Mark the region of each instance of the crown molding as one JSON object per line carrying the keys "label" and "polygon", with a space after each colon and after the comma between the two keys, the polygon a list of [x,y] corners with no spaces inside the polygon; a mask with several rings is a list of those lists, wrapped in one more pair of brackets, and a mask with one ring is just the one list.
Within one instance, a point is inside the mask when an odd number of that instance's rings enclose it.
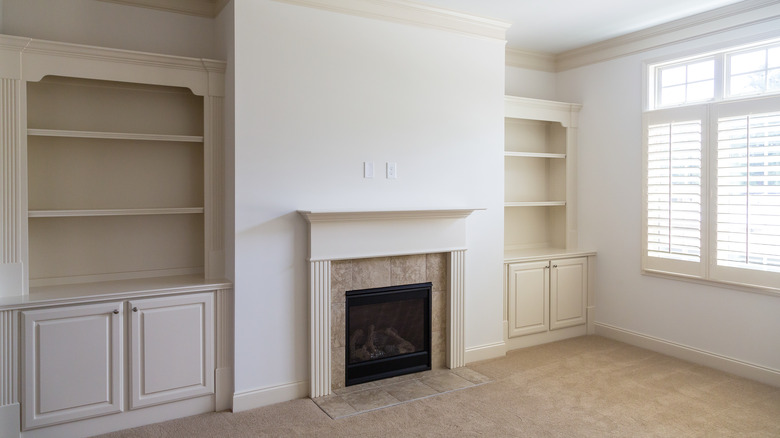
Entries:
{"label": "crown molding", "polygon": [[780,0],[746,0],[741,2],[656,26],[622,36],[561,53],[555,56],[556,71],[563,71],[674,44],[721,33],[748,26],[774,20],[780,18]]}
{"label": "crown molding", "polygon": [[479,37],[498,40],[505,42],[507,29],[511,26],[509,22],[477,16],[405,0],[273,0],[278,2],[320,9],[328,11],[425,27],[454,32]]}
{"label": "crown molding", "polygon": [[505,54],[506,60],[505,62],[507,66],[516,67],[549,72],[556,72],[556,58],[554,54],[529,51],[511,48],[506,48]]}
{"label": "crown molding", "polygon": [[141,7],[158,10],[210,18],[216,17],[229,0],[97,0],[99,1]]}

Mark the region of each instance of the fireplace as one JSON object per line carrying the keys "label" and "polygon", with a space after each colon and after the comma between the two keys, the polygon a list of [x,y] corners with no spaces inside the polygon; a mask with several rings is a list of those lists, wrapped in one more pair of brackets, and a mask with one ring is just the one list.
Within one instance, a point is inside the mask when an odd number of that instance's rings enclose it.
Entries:
{"label": "fireplace", "polygon": [[347,338],[345,368],[347,386],[431,369],[431,320],[432,282],[415,284],[347,291],[346,296],[346,330]]}
{"label": "fireplace", "polygon": [[332,378],[331,344],[333,337],[331,323],[331,266],[343,260],[422,254],[447,253],[446,335],[443,339],[446,353],[446,368],[457,368],[465,365],[465,331],[464,316],[466,289],[465,269],[466,253],[466,218],[477,209],[438,209],[434,210],[351,211],[299,211],[309,224],[310,302],[310,394],[312,398],[329,395],[332,391]]}

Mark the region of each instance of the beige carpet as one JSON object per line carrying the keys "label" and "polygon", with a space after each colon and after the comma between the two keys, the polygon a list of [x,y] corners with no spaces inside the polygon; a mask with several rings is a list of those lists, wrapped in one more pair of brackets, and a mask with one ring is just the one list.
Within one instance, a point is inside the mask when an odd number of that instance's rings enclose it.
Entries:
{"label": "beige carpet", "polygon": [[106,437],[255,437],[259,436],[352,437],[647,437],[780,437],[780,389],[748,380],[600,337],[588,336],[510,352],[505,358],[470,364],[470,368],[493,380],[486,384],[334,420],[327,415],[310,399],[301,399],[239,413],[224,412],[201,415],[117,432]]}

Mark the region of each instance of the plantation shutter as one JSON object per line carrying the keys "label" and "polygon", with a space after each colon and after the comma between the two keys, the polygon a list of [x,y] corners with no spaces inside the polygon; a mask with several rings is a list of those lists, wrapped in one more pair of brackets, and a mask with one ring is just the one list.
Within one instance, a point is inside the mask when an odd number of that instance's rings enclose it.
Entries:
{"label": "plantation shutter", "polygon": [[703,209],[703,180],[704,164],[703,148],[705,133],[703,110],[700,106],[672,111],[668,110],[658,113],[647,113],[645,119],[645,188],[644,213],[645,236],[643,260],[644,269],[678,273],[694,276],[703,276],[702,252],[704,239],[702,213]]}
{"label": "plantation shutter", "polygon": [[[715,239],[713,278],[728,281],[776,287],[780,282],[780,207],[780,109],[780,99],[775,98],[751,103],[752,111],[747,111],[743,103],[721,104],[716,121],[717,139],[716,186]],[[768,108],[776,111],[763,112]]]}

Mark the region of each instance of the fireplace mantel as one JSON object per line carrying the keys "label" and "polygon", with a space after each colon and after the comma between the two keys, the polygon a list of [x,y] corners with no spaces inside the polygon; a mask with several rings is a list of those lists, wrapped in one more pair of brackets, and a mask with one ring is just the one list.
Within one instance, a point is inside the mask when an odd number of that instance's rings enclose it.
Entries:
{"label": "fireplace mantel", "polygon": [[331,294],[331,261],[338,260],[435,253],[449,253],[448,270],[447,341],[447,365],[450,369],[465,366],[464,322],[466,229],[466,218],[479,208],[465,209],[396,210],[378,211],[298,211],[309,223],[310,298],[310,397],[320,397],[331,393],[331,357],[330,352],[331,330],[330,312]]}
{"label": "fireplace mantel", "polygon": [[423,210],[385,210],[363,211],[299,211],[310,223],[317,222],[329,222],[380,219],[419,219],[442,218],[465,218],[475,211],[480,210],[484,210],[484,208],[476,209],[445,209]]}
{"label": "fireplace mantel", "polygon": [[466,249],[466,236],[465,219],[475,211],[481,209],[467,209],[394,210],[378,211],[298,211],[310,223],[310,242],[309,261],[336,260],[444,252],[448,252]]}

